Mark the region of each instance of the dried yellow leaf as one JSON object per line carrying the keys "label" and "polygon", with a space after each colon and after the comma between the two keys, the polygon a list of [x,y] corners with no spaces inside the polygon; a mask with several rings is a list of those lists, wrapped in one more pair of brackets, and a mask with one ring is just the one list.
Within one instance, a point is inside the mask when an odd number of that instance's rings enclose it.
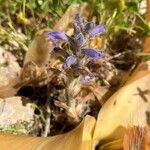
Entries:
{"label": "dried yellow leaf", "polygon": [[11,148],[11,150],[34,150],[32,149],[39,150],[51,150],[49,149],[56,150],[62,150],[60,149],[67,150],[91,150],[92,138],[93,131],[95,126],[95,122],[96,122],[95,118],[90,116],[86,116],[79,126],[70,132],[65,134],[60,135],[48,138],[31,137],[23,136],[17,136],[5,134],[0,134],[0,148],[6,150]]}
{"label": "dried yellow leaf", "polygon": [[101,141],[110,142],[114,140],[121,139],[122,139],[124,134],[124,130],[127,126],[132,125],[143,127],[145,127],[149,126],[148,118],[147,113],[150,112],[150,61],[149,61],[139,65],[139,66],[132,75],[126,84],[111,97],[108,100],[103,106],[99,113],[99,114],[94,133],[93,142],[93,146],[97,145],[100,141],[101,145],[106,143],[101,143]]}

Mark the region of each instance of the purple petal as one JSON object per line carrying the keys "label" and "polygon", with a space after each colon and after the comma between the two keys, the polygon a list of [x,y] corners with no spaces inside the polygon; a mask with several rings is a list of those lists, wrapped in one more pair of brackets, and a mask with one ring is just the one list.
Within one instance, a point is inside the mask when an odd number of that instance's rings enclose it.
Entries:
{"label": "purple petal", "polygon": [[66,61],[63,67],[64,67],[64,69],[68,68],[73,64],[75,63],[77,59],[76,58],[75,56],[69,56],[66,60]]}
{"label": "purple petal", "polygon": [[84,75],[86,76],[82,75],[80,76],[80,80],[82,84],[87,84],[94,80],[95,78],[93,74],[87,74],[89,75]]}
{"label": "purple petal", "polygon": [[49,36],[50,40],[54,41],[59,40],[64,41],[68,41],[68,40],[67,36],[63,33],[58,31],[53,31],[48,33],[48,38]]}
{"label": "purple petal", "polygon": [[88,48],[87,48],[83,49],[83,50],[86,55],[94,60],[96,60],[104,58],[105,54],[102,52],[98,51],[94,49]]}
{"label": "purple petal", "polygon": [[92,36],[97,36],[95,35],[101,34],[105,32],[105,27],[103,25],[99,25],[94,28],[90,30],[89,29],[89,34],[92,38]]}
{"label": "purple petal", "polygon": [[77,42],[78,43],[81,45],[84,43],[84,35],[81,33],[79,33],[75,38],[75,39]]}

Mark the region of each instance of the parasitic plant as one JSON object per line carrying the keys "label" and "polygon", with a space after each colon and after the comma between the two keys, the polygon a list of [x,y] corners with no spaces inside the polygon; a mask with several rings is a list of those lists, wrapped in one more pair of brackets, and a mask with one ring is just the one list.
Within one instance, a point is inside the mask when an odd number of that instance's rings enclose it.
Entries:
{"label": "parasitic plant", "polygon": [[[97,88],[103,83],[109,84],[107,80],[108,75],[104,68],[108,69],[113,67],[109,62],[105,61],[108,55],[106,52],[96,49],[89,47],[90,43],[90,40],[105,33],[106,29],[103,25],[97,25],[93,22],[89,22],[84,18],[82,18],[79,14],[75,14],[73,26],[74,28],[74,36],[69,36],[63,32],[55,31],[48,32],[48,36],[54,47],[52,52],[55,57],[59,58],[63,62],[58,65],[54,66],[61,71],[59,76],[64,84],[64,88],[63,92],[59,95],[58,100],[55,101],[55,105],[61,108],[65,109],[65,111],[70,120],[77,123],[88,113],[91,111],[90,108],[90,100],[94,101],[98,98],[101,92],[99,87],[99,92],[95,95]],[[100,81],[100,84],[97,83]]]}

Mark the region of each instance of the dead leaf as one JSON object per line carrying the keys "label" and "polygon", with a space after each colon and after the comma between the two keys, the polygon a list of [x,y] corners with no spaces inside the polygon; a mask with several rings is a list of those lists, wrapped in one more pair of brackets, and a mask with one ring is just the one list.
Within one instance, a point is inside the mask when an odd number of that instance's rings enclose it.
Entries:
{"label": "dead leaf", "polygon": [[94,128],[95,124],[95,120],[94,117],[86,116],[79,126],[70,132],[68,133],[56,136],[47,138],[32,137],[26,136],[17,136],[5,134],[0,134],[0,140],[1,140],[0,144],[0,148],[5,150],[10,148],[11,146],[11,150],[29,150],[34,149],[43,150],[47,150],[51,149],[56,150],[62,150],[60,149],[69,150],[91,150],[92,142],[91,144],[92,139],[92,135]]}
{"label": "dead leaf", "polygon": [[[131,125],[143,127],[149,127],[149,119],[146,114],[146,113],[150,112],[150,61],[149,61],[139,65],[139,66],[132,75],[129,79],[127,83],[111,97],[108,100],[103,106],[99,113],[99,114],[94,133],[93,141],[93,145],[97,145],[100,141],[101,145],[105,144],[105,142],[110,142],[114,140],[122,139],[124,134],[124,128]],[[104,143],[101,141],[105,141]]]}
{"label": "dead leaf", "polygon": [[94,48],[95,49],[100,49],[102,46],[102,39],[99,37],[94,37],[96,38],[92,38],[90,41],[90,47]]}
{"label": "dead leaf", "polygon": [[25,57],[24,64],[25,65],[29,62],[33,62],[38,66],[40,67],[45,66],[45,65],[48,61],[50,56],[49,52],[50,53],[51,46],[52,46],[47,39],[45,34],[47,34],[43,31],[42,33],[40,32],[39,31],[30,45]]}
{"label": "dead leaf", "polygon": [[4,28],[0,25],[0,35],[3,35],[1,36],[5,35],[6,32]]}
{"label": "dead leaf", "polygon": [[123,146],[124,150],[131,150],[131,148],[133,149],[142,150],[140,149],[145,150],[143,149],[144,147],[144,143],[146,136],[146,132],[145,128],[141,128],[137,126],[138,127],[134,126],[132,127],[130,127],[126,128],[123,142]]}

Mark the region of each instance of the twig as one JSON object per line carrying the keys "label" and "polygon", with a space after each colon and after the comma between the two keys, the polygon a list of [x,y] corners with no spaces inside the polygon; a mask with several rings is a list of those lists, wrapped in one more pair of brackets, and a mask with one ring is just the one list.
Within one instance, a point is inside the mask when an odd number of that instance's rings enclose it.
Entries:
{"label": "twig", "polygon": [[44,130],[42,134],[43,137],[47,137],[50,132],[50,121],[51,115],[51,111],[49,103],[47,104],[46,105],[46,109],[47,113],[46,117]]}
{"label": "twig", "polygon": [[50,92],[50,88],[48,84],[47,89],[47,93],[48,97],[46,101],[46,113],[47,111],[45,122],[44,130],[42,134],[43,137],[47,137],[48,135],[49,133],[50,135],[50,131],[51,119],[51,114],[50,103],[51,99],[49,94]]}
{"label": "twig", "polygon": [[105,59],[108,61],[113,60],[111,59],[117,58],[125,54],[127,51],[123,52],[117,54],[113,56],[111,56]]}

